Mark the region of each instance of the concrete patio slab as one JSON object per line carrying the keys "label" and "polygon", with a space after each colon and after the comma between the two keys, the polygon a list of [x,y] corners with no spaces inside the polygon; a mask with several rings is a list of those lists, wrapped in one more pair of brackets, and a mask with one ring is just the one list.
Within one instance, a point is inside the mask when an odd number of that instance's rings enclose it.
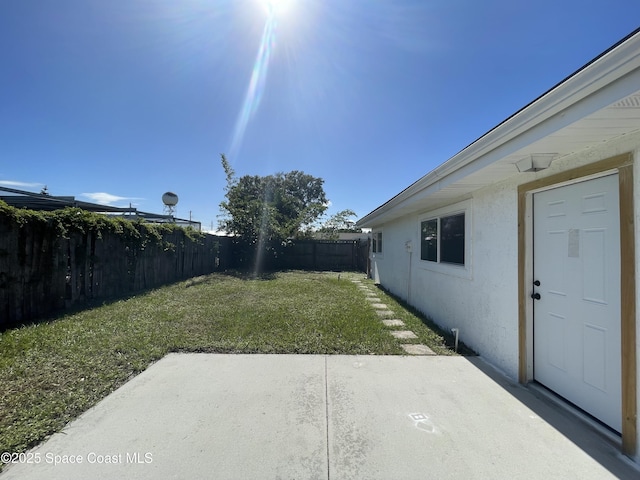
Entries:
{"label": "concrete patio slab", "polygon": [[475,357],[453,357],[171,354],[147,369],[30,453],[39,463],[10,465],[0,476],[1,480],[138,478],[143,479],[359,479],[510,479],[514,478],[581,479],[638,478],[639,472],[618,453],[616,444],[529,390],[511,382]]}
{"label": "concrete patio slab", "polygon": [[95,479],[134,478],[139,479],[324,478],[327,466],[325,361],[322,356],[280,356],[188,355],[170,354],[119,389],[66,428],[62,434],[55,435],[38,450],[42,455],[82,457],[83,464],[57,464],[42,462],[37,466],[17,465],[1,475],[1,479]]}

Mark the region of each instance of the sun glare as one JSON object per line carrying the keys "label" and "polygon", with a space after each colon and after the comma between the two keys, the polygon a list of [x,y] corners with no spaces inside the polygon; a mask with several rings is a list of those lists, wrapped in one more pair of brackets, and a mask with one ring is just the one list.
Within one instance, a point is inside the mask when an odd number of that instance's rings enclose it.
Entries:
{"label": "sun glare", "polygon": [[237,118],[229,152],[233,159],[242,145],[245,133],[251,119],[259,107],[265,88],[273,48],[276,42],[277,32],[285,14],[290,11],[296,0],[255,0],[265,10],[266,16],[263,32],[242,107]]}
{"label": "sun glare", "polygon": [[294,0],[259,0],[260,2],[266,10],[267,14],[270,16],[281,16],[287,13],[291,6]]}

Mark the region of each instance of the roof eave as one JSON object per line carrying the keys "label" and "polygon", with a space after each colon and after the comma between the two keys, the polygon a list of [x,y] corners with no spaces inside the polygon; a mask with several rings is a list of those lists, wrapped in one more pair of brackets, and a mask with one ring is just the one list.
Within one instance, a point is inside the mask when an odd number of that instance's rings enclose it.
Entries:
{"label": "roof eave", "polygon": [[380,224],[383,218],[388,218],[394,209],[422,191],[467,165],[477,161],[485,155],[569,108],[589,96],[633,71],[640,69],[640,28],[627,37],[502,122],[445,162],[418,180],[382,205],[360,219],[356,225],[362,228],[370,228]]}

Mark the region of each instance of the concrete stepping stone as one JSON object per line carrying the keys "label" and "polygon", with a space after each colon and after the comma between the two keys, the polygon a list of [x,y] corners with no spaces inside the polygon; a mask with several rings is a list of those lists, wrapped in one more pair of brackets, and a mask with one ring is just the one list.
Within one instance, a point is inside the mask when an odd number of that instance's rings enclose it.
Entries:
{"label": "concrete stepping stone", "polygon": [[400,326],[404,326],[405,324],[402,320],[396,319],[386,319],[381,321],[386,325],[384,326],[393,327]]}
{"label": "concrete stepping stone", "polygon": [[387,305],[382,303],[372,303],[371,306],[376,309],[382,310],[384,309],[388,309]]}
{"label": "concrete stepping stone", "polygon": [[393,331],[389,332],[396,338],[401,339],[414,339],[418,338],[416,334],[414,332],[407,330],[402,330],[398,331]]}
{"label": "concrete stepping stone", "polygon": [[380,304],[380,299],[377,297],[366,297],[364,298],[370,302]]}
{"label": "concrete stepping stone", "polygon": [[421,344],[402,344],[401,346],[408,354],[413,355],[425,355],[436,356],[435,352],[425,345]]}
{"label": "concrete stepping stone", "polygon": [[386,310],[375,310],[379,317],[390,317],[394,315],[392,311],[388,309],[384,309]]}

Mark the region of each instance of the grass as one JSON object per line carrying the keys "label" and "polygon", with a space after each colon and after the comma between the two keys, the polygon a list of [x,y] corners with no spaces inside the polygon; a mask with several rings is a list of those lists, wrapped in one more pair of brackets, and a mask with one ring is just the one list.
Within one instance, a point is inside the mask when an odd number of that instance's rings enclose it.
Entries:
{"label": "grass", "polygon": [[[157,289],[129,299],[116,301],[41,323],[6,331],[0,334],[0,452],[22,452],[36,445],[131,378],[168,353],[177,351],[186,352],[336,354],[403,354],[400,344],[389,332],[362,293],[348,278],[362,278],[363,274],[342,274],[341,281],[336,274],[297,272],[286,272],[263,278],[249,279],[231,275],[213,274]],[[390,296],[383,299],[420,339],[438,353],[448,353],[442,337]]]}
{"label": "grass", "polygon": [[[380,298],[380,302],[385,303],[393,313],[393,317],[402,320],[406,326],[394,327],[390,327],[390,329],[401,330],[411,330],[417,335],[418,339],[408,340],[403,340],[403,343],[407,343],[424,344],[428,346],[438,355],[456,355],[453,349],[454,341],[454,337],[452,333],[443,331],[439,326],[429,318],[427,318],[416,309],[399,298],[369,280],[373,287],[369,289]],[[460,341],[458,347],[458,353],[462,355],[468,355],[475,356],[477,353]]]}

